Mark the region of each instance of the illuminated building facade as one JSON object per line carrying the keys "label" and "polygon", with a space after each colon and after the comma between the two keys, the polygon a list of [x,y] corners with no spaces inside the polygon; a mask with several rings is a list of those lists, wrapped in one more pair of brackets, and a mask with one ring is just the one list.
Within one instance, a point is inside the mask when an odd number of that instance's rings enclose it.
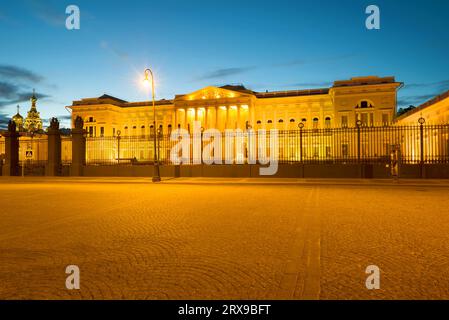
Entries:
{"label": "illuminated building facade", "polygon": [[416,125],[421,117],[424,119],[426,124],[449,124],[449,90],[444,93],[435,97],[419,106],[409,111],[397,118],[396,122],[400,125]]}
{"label": "illuminated building facade", "polygon": [[[397,89],[403,84],[395,81],[394,77],[383,77],[369,76],[334,82],[333,87],[320,89],[267,92],[257,92],[249,90],[241,85],[228,85],[220,87],[206,87],[188,94],[176,95],[172,100],[156,100],[157,125],[165,135],[173,129],[182,128],[192,131],[194,121],[200,121],[203,129],[214,128],[222,131],[226,129],[244,129],[250,126],[254,129],[271,129],[288,130],[297,129],[300,122],[304,123],[304,129],[325,128],[354,127],[357,119],[365,126],[390,125],[396,116]],[[120,131],[122,136],[148,136],[152,131],[153,116],[151,102],[129,102],[107,95],[96,98],[89,98],[76,101],[69,107],[72,111],[72,126],[77,116],[82,118],[89,137],[114,136]]]}

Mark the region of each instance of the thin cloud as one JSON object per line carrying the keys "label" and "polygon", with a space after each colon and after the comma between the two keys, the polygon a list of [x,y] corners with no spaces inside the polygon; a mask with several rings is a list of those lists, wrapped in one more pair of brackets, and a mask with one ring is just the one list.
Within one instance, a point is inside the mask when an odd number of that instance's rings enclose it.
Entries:
{"label": "thin cloud", "polygon": [[437,95],[435,94],[428,94],[424,95],[418,95],[404,96],[399,99],[397,103],[399,107],[407,107],[411,105],[417,106],[431,99]]}
{"label": "thin cloud", "polygon": [[217,79],[231,76],[244,73],[249,71],[253,69],[255,69],[255,67],[233,67],[229,68],[225,68],[214,70],[203,75],[197,78],[197,80],[204,80]]}
{"label": "thin cloud", "polygon": [[[257,69],[262,69],[266,66],[247,66],[245,67],[235,67],[223,68],[214,70],[196,78],[196,80],[203,80],[218,79],[245,73],[252,70]],[[354,57],[357,55],[350,54],[345,55],[333,56],[308,60],[302,59],[295,59],[281,63],[273,64],[270,66],[273,68],[286,68],[299,65],[333,62]],[[324,85],[325,86],[330,84],[327,82],[315,84],[314,83],[310,84],[313,86],[317,85],[320,86]],[[293,86],[299,86],[302,84],[293,84]],[[306,83],[305,86],[311,85]]]}
{"label": "thin cloud", "polygon": [[57,27],[64,26],[66,17],[65,11],[58,10],[51,2],[42,0],[28,0],[27,2],[29,6],[30,10],[35,17],[47,24],[51,26]]}
{"label": "thin cloud", "polygon": [[439,91],[446,90],[449,88],[449,80],[442,80],[442,81],[427,83],[418,83],[406,84],[404,87],[404,89],[413,89],[430,88],[434,88]]}
{"label": "thin cloud", "polygon": [[107,41],[101,41],[100,43],[100,47],[112,53],[121,59],[126,60],[130,59],[128,53],[125,52],[117,49],[109,44]]}
{"label": "thin cloud", "polygon": [[10,119],[7,115],[8,114],[0,113],[0,128],[7,128],[7,125]]}
{"label": "thin cloud", "polygon": [[354,54],[346,54],[344,55],[340,55],[324,57],[320,58],[310,59],[293,59],[293,60],[281,63],[274,64],[271,66],[276,67],[290,67],[299,65],[303,65],[320,63],[324,63],[335,62],[352,58],[353,58],[357,56]]}
{"label": "thin cloud", "polygon": [[309,88],[315,88],[319,87],[320,88],[324,87],[328,87],[332,86],[333,83],[332,82],[328,82],[322,81],[324,82],[314,82],[296,83],[286,84],[279,86],[282,87],[290,87]]}
{"label": "thin cloud", "polygon": [[[17,66],[7,65],[0,65],[0,107],[3,107],[20,103],[28,100],[32,94],[31,87],[35,87],[36,84],[44,85],[44,77],[32,71]],[[44,93],[38,93],[35,95],[39,98],[47,98],[51,96]]]}
{"label": "thin cloud", "polygon": [[17,80],[22,80],[29,81],[37,83],[42,82],[45,78],[29,70],[15,66],[9,65],[0,65],[0,79],[4,77],[5,78]]}

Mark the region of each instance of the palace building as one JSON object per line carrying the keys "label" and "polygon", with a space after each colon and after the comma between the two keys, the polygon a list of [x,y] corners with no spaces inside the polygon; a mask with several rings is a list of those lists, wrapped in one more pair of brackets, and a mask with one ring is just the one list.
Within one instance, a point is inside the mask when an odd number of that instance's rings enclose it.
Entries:
{"label": "palace building", "polygon": [[[330,88],[265,92],[256,92],[248,89],[241,85],[227,85],[219,87],[209,86],[190,93],[176,95],[173,99],[156,101],[156,123],[165,135],[173,129],[182,128],[192,131],[194,121],[200,121],[203,129],[214,128],[221,130],[244,128],[290,130],[298,128],[298,124],[302,122],[305,129],[325,128],[354,127],[358,119],[363,126],[375,126],[392,124],[396,116],[397,90],[403,85],[392,77],[367,76],[335,81]],[[75,101],[69,107],[72,111],[72,125],[78,116],[82,117],[87,134],[92,137],[115,136],[120,132],[122,136],[140,136],[149,135],[153,129],[152,101],[136,102],[128,102],[106,94],[96,98],[88,98]]]}

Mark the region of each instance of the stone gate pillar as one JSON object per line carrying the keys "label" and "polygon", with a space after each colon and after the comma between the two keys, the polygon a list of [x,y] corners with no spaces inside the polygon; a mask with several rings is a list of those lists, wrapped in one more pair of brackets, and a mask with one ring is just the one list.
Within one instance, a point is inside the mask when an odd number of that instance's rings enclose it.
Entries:
{"label": "stone gate pillar", "polygon": [[61,164],[61,136],[59,128],[59,122],[56,118],[52,118],[50,122],[50,126],[49,126],[47,135],[48,139],[48,161],[46,167],[46,176],[56,176],[60,174]]}
{"label": "stone gate pillar", "polygon": [[83,129],[84,123],[81,117],[77,116],[74,127],[72,130],[72,162],[70,172],[71,176],[83,176],[83,168],[86,162],[86,147],[85,130]]}
{"label": "stone gate pillar", "polygon": [[19,175],[19,134],[16,129],[16,123],[10,120],[8,124],[8,131],[3,134],[5,138],[5,163],[2,167],[2,172],[3,176],[15,176]]}

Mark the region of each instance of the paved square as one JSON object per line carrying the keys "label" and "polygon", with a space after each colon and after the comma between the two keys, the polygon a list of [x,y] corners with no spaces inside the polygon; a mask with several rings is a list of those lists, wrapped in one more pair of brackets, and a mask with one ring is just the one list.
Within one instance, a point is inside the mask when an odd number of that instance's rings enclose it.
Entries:
{"label": "paved square", "polygon": [[[94,299],[368,299],[449,298],[449,182],[421,182],[338,181],[187,179],[169,180],[156,185],[144,178],[126,179],[10,178],[0,177],[0,299],[26,298],[37,299],[71,298]],[[81,271],[81,290],[68,291],[65,287],[65,267],[72,264],[78,265]],[[374,264],[381,268],[381,290],[367,290],[365,286],[365,267]]]}

